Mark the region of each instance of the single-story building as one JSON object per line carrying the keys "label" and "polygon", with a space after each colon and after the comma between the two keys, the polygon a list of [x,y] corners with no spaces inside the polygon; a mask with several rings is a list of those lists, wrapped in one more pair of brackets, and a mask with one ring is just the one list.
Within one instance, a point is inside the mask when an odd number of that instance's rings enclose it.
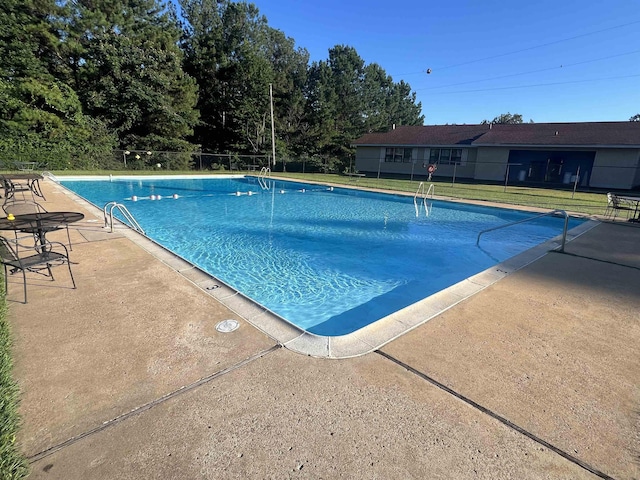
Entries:
{"label": "single-story building", "polygon": [[581,187],[613,189],[630,189],[640,186],[640,122],[618,122],[546,123],[413,126],[397,126],[386,132],[365,134],[352,143],[356,148],[356,168],[360,173],[423,176],[435,168],[434,176],[463,178],[491,181],[505,181],[507,174],[509,184],[573,185],[577,179]]}

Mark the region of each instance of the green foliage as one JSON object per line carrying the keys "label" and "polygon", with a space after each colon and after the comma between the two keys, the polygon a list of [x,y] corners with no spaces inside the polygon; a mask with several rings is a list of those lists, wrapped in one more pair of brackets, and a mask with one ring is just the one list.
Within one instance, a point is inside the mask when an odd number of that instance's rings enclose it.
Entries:
{"label": "green foliage", "polygon": [[116,134],[122,148],[164,149],[166,145],[181,145],[180,150],[195,148],[184,139],[191,135],[199,114],[195,108],[197,98],[197,86],[194,79],[186,75],[182,67],[183,55],[177,44],[181,33],[174,15],[155,0],[141,0],[136,2],[84,0],[65,4],[68,17],[65,47],[69,61],[66,71],[69,80],[75,82],[85,113],[103,121],[109,130]]}
{"label": "green foliage", "polygon": [[[513,114],[509,113],[499,115],[490,121],[486,120],[486,119],[481,122],[481,124],[522,124],[523,120],[522,115],[518,114]],[[533,123],[532,119],[529,123]]]}
{"label": "green foliage", "polygon": [[202,121],[196,129],[196,142],[202,145],[205,150],[221,151],[232,150],[244,153],[264,151],[266,145],[271,145],[270,128],[267,128],[269,116],[269,85],[274,79],[274,66],[270,60],[265,41],[269,33],[265,18],[260,16],[254,4],[207,0],[181,0],[180,4],[187,24],[183,44],[186,71],[197,80],[200,90],[198,107],[202,113]]}
{"label": "green foliage", "polygon": [[312,64],[310,69],[308,91],[308,114],[311,127],[308,135],[314,152],[332,157],[343,168],[347,166],[354,153],[350,145],[352,141],[367,132],[386,130],[393,124],[404,125],[421,125],[424,120],[420,103],[415,103],[416,97],[409,85],[402,81],[396,84],[377,64],[366,65],[353,47],[339,45],[329,50],[329,60]]}
{"label": "green foliage", "polygon": [[57,40],[50,19],[56,10],[55,3],[44,0],[36,2],[11,1],[0,15],[3,35],[0,41],[1,60],[0,69],[0,161],[10,167],[14,161],[35,161],[45,168],[83,168],[91,167],[114,146],[112,139],[100,122],[82,115],[82,108],[75,91],[63,82],[54,77]]}
{"label": "green foliage", "polygon": [[[317,169],[336,172],[353,158],[352,141],[363,133],[388,129],[391,124],[408,125],[422,124],[421,107],[409,85],[402,81],[396,84],[378,64],[367,65],[352,46],[339,45],[329,50],[329,59],[309,65],[309,54],[281,31],[270,27],[254,4],[227,0],[179,0],[184,24],[179,24],[174,3],[166,0],[5,0],[0,15],[0,161],[34,160],[49,169],[116,168],[121,164],[120,154],[114,155],[112,149],[184,153],[165,158],[168,169],[191,167],[191,151],[233,152],[260,156],[270,154],[272,142],[277,145],[277,156],[318,156],[323,159]],[[275,115],[275,139],[271,130],[271,102]],[[142,162],[138,168],[157,168],[157,163],[147,165]]]}
{"label": "green foliage", "polygon": [[18,407],[19,399],[19,389],[12,377],[11,334],[9,324],[7,320],[7,312],[4,291],[0,291],[0,298],[0,478],[9,480],[25,478],[28,473],[28,464],[25,458],[20,452],[16,443],[16,436],[19,425]]}

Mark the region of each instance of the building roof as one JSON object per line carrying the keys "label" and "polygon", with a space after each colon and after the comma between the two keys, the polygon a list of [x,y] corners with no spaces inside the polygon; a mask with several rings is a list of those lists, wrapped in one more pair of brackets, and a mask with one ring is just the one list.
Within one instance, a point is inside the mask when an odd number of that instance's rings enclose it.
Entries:
{"label": "building roof", "polygon": [[495,146],[501,145],[536,146],[640,146],[640,122],[620,122],[543,123],[479,125],[400,126],[387,132],[366,134],[352,143],[357,146],[372,146],[376,145],[399,146],[452,146],[456,145]]}
{"label": "building roof", "polygon": [[355,145],[387,145],[410,146],[433,145],[470,145],[485,133],[489,131],[489,125],[434,125],[432,126],[399,126],[387,132],[366,134],[352,143]]}

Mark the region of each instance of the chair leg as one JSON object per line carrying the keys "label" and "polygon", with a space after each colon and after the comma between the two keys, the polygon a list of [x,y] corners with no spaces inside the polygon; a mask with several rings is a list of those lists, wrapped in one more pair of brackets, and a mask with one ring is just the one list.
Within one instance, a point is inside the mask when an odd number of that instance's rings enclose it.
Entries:
{"label": "chair leg", "polygon": [[67,263],[69,271],[73,286],[74,289],[76,289],[76,286],[73,274],[71,268],[69,259],[67,257]]}
{"label": "chair leg", "polygon": [[24,292],[24,296],[25,300],[24,303],[27,304],[27,286],[26,273],[25,269],[22,269],[23,278]]}
{"label": "chair leg", "polygon": [[46,264],[49,276],[51,279],[51,281],[53,281],[55,280],[51,269],[51,265],[50,264]]}
{"label": "chair leg", "polygon": [[69,250],[72,251],[72,246],[71,242],[69,228],[67,224],[66,226],[67,234],[68,238]]}

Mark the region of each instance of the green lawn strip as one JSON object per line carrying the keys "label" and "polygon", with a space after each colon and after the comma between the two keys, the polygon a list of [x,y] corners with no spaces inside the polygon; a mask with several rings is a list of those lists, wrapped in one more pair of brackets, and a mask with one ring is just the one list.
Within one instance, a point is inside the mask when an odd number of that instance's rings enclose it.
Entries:
{"label": "green lawn strip", "polygon": [[[552,210],[561,209],[576,213],[589,214],[604,214],[606,207],[606,197],[604,193],[579,192],[574,193],[570,190],[513,186],[509,186],[505,189],[504,185],[473,183],[453,183],[449,180],[445,181],[435,179],[431,182],[424,182],[427,186],[433,183],[435,195],[457,199],[492,202],[514,205],[535,207]],[[294,179],[339,184],[409,193],[415,193],[420,183],[419,179],[414,181],[397,179],[375,178],[361,178],[356,181],[352,178],[345,176],[333,174],[312,174],[290,173],[273,173],[274,177],[282,175]]]}
{"label": "green lawn strip", "polygon": [[17,412],[19,401],[19,389],[12,376],[12,370],[13,364],[11,352],[11,331],[7,316],[6,302],[4,292],[1,292],[0,297],[0,478],[10,480],[24,478],[28,473],[28,465],[26,459],[19,450],[16,440],[16,435],[20,424],[20,420]]}

